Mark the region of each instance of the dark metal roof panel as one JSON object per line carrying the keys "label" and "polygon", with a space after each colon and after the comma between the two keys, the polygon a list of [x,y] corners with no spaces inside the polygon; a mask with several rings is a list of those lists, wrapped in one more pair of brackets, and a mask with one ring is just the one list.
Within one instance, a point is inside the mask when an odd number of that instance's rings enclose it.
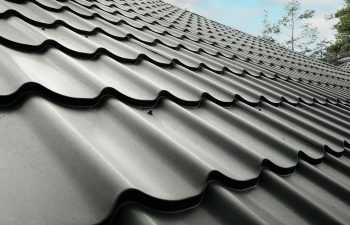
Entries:
{"label": "dark metal roof panel", "polygon": [[0,8],[0,107],[0,121],[2,164],[0,174],[0,201],[7,206],[0,210],[0,221],[9,224],[223,224],[242,223],[291,224],[316,223],[340,224],[349,222],[349,177],[349,80],[348,73],[204,18],[160,1],[96,1],[74,0],[70,1],[35,0],[31,1],[0,1]]}
{"label": "dark metal roof panel", "polygon": [[[327,155],[324,162],[318,166],[313,166],[302,161],[298,165],[294,174],[289,176],[280,176],[268,171],[263,172],[256,187],[242,191],[227,188],[215,182],[209,184],[208,188],[204,194],[198,206],[186,211],[171,213],[164,213],[151,210],[136,204],[130,204],[120,209],[120,213],[116,217],[115,224],[144,224],[151,225],[164,224],[168,225],[179,224],[282,224],[348,224],[350,218],[348,212],[349,199],[345,199],[343,194],[348,192],[349,182],[349,178],[342,175],[338,170],[344,162],[342,158],[338,159],[331,156]],[[340,181],[336,184],[334,180]]]}
{"label": "dark metal roof panel", "polygon": [[[59,106],[37,96],[27,99],[20,107],[1,112],[3,156],[3,168],[8,172],[0,174],[5,187],[0,190],[3,204],[10,205],[8,213],[0,214],[1,221],[7,221],[9,216],[14,216],[18,213],[29,219],[29,223],[54,222],[63,217],[67,223],[77,224],[96,223],[107,217],[112,209],[116,209],[128,201],[139,201],[147,206],[160,210],[182,210],[194,205],[193,201],[203,194],[209,182],[214,181],[224,184],[229,188],[243,189],[252,188],[261,178],[262,169],[277,174],[295,176],[294,171],[298,164],[320,164],[322,168],[325,158],[340,156],[340,161],[348,156],[342,156],[349,142],[349,118],[348,111],[332,104],[323,105],[314,103],[311,107],[302,103],[297,107],[285,104],[276,107],[266,103],[253,107],[239,101],[227,109],[205,100],[198,108],[186,108],[164,99],[151,109],[142,109],[131,107],[115,99],[110,99],[95,109],[76,109]],[[345,161],[339,176],[344,178],[349,168]],[[338,185],[349,180],[334,177],[333,181]],[[12,201],[19,192],[23,196]],[[28,209],[26,204],[33,204],[34,207]],[[346,191],[340,196],[347,198]],[[327,192],[334,189],[325,187]],[[56,197],[60,200],[52,204]],[[288,203],[293,200],[283,199]],[[335,172],[331,169],[324,172]]]}
{"label": "dark metal roof panel", "polygon": [[[180,65],[162,68],[144,59],[136,64],[125,64],[103,55],[92,61],[84,59],[74,58],[54,48],[47,50],[43,53],[37,54],[31,54],[17,51],[1,46],[0,51],[4,58],[0,63],[4,69],[1,78],[2,105],[10,104],[14,99],[10,94],[17,93],[22,93],[21,88],[32,85],[33,90],[39,85],[56,93],[60,96],[71,99],[80,98],[91,99],[92,102],[107,91],[111,95],[122,95],[133,99],[150,101],[155,100],[165,91],[178,100],[195,106],[205,94],[221,104],[226,105],[238,98],[257,105],[262,98],[272,103],[278,104],[284,100],[296,105],[301,100],[310,104],[314,101],[324,104],[326,99],[333,101],[340,100],[346,103],[347,99],[343,97],[348,95],[348,90],[344,88],[335,89],[318,85],[316,90],[311,84],[289,80],[279,79],[272,80],[265,77],[255,78],[249,75],[238,76],[229,72],[218,74],[204,68],[197,71],[192,71]],[[110,87],[115,91],[109,91],[105,89]]]}

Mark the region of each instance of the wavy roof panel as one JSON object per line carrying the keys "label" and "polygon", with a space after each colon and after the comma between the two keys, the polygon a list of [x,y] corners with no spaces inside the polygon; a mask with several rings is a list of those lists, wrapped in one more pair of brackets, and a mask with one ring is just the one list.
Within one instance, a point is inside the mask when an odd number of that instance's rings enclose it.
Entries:
{"label": "wavy roof panel", "polygon": [[150,1],[64,0],[8,0],[0,2],[0,109],[0,150],[1,154],[0,187],[0,220],[5,224],[263,224],[345,224],[349,222],[350,123],[350,73],[320,61],[296,53],[277,45],[233,29],[158,0]]}

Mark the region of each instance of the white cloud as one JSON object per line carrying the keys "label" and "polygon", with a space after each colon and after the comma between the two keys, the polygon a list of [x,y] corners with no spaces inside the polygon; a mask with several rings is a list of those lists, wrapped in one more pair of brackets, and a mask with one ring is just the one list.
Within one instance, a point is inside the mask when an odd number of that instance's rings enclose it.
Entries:
{"label": "white cloud", "polygon": [[205,10],[202,11],[201,14],[203,16],[210,19],[215,20],[216,20],[216,17],[220,15],[222,13],[223,9],[219,7],[213,7],[213,8]]}
{"label": "white cloud", "polygon": [[[307,20],[314,26],[317,27],[319,32],[319,36],[321,40],[323,39],[334,40],[336,32],[333,28],[335,24],[336,24],[338,20],[336,19],[332,19],[330,20],[325,18],[326,16],[331,14],[342,7],[344,1],[340,0],[299,0],[300,3],[301,1],[302,6],[307,5],[306,8],[308,8],[312,9],[316,7],[315,16]],[[263,0],[261,1],[266,2],[280,4],[287,4],[285,3],[292,1],[290,0]]]}
{"label": "white cloud", "polygon": [[252,17],[256,16],[263,15],[264,11],[264,8],[259,8],[255,9],[244,9],[239,11],[234,14],[235,17],[244,18],[248,17]]}
{"label": "white cloud", "polygon": [[[232,17],[225,17],[221,15],[225,10],[221,5],[215,6],[205,8],[198,12],[198,8],[202,0],[162,0],[164,1],[177,6],[181,8],[185,8],[191,11],[194,11],[210,19],[223,22],[228,25],[230,25],[243,31],[249,32],[249,27],[253,27],[257,31],[252,33],[255,35],[261,31],[256,28],[256,21],[250,18],[262,17],[263,11],[264,8],[253,8],[249,9],[237,8],[238,9],[234,14],[234,18],[240,22],[232,23]],[[311,24],[317,27],[320,35],[320,39],[334,40],[334,36],[335,32],[332,28],[337,21],[336,19],[330,20],[325,19],[325,16],[331,13],[333,13],[343,5],[343,0],[299,0],[302,5],[307,5],[306,8],[314,8],[316,5],[318,9],[317,9],[314,17],[309,20]],[[284,4],[292,0],[260,0],[264,3],[269,4],[267,3],[282,5],[286,5]],[[261,5],[262,6],[268,9],[268,5]]]}
{"label": "white cloud", "polygon": [[[302,4],[330,4],[334,3],[334,0],[300,0],[298,1]],[[261,0],[264,2],[274,3],[281,4],[285,4],[291,1],[292,0]]]}
{"label": "white cloud", "polygon": [[[317,27],[319,33],[319,37],[316,42],[323,40],[332,41],[336,40],[335,39],[336,30],[332,29],[335,24],[336,24],[338,20],[337,19],[333,19],[331,20],[325,19],[324,15],[320,14],[316,14],[314,17],[307,20],[312,26]],[[283,43],[289,39],[290,39],[290,35],[287,31],[286,29],[283,29],[281,35],[275,37],[279,42]],[[302,30],[298,29],[295,31],[297,36],[298,36]]]}
{"label": "white cloud", "polygon": [[335,24],[337,23],[338,19],[334,19],[328,20],[322,15],[318,14],[317,13],[314,17],[309,19],[308,21],[313,25],[318,28],[319,34],[320,34],[320,38],[323,39],[334,40],[334,36],[336,32],[334,29],[332,29]]}
{"label": "white cloud", "polygon": [[165,2],[172,4],[181,8],[184,9],[192,10],[199,1],[200,0],[162,0]]}

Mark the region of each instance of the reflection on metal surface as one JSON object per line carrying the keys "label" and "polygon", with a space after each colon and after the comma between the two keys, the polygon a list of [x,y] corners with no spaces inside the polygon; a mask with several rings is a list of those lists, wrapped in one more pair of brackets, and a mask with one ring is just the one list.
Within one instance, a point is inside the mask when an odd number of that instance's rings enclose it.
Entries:
{"label": "reflection on metal surface", "polygon": [[0,133],[0,182],[0,220],[5,224],[275,224],[345,224],[349,222],[350,122],[349,90],[350,78],[347,72],[288,50],[157,0],[130,1],[82,0],[61,1],[49,0],[0,1]]}

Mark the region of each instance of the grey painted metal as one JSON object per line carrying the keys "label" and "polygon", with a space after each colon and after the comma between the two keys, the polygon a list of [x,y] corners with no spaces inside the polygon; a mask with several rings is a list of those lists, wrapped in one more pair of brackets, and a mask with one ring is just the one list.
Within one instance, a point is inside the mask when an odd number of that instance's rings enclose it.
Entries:
{"label": "grey painted metal", "polygon": [[4,224],[276,224],[349,224],[349,193],[350,82],[349,73],[314,59],[310,59],[296,53],[157,0],[130,1],[84,0],[61,1],[47,0],[0,1],[0,154],[0,220]]}

